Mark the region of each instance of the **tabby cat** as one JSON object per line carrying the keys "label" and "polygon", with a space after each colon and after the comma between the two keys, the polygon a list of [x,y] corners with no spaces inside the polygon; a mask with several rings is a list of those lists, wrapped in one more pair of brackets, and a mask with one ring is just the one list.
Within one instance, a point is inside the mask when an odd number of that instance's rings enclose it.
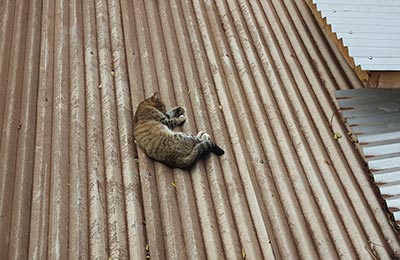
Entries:
{"label": "tabby cat", "polygon": [[136,144],[150,157],[156,160],[164,163],[170,167],[175,168],[187,169],[191,167],[197,159],[211,152],[219,156],[223,155],[224,151],[211,141],[210,136],[203,131],[199,132],[196,136],[181,132],[174,132],[173,129],[177,126],[181,125],[186,121],[186,117],[184,116],[185,110],[183,107],[175,107],[167,111],[157,92],[153,96],[141,102],[136,111],[134,121],[134,136],[136,140]]}

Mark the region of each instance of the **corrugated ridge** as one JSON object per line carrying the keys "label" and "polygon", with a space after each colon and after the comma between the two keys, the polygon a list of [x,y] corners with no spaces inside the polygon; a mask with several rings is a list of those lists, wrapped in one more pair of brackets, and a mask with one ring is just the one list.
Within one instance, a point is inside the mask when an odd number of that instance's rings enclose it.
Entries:
{"label": "corrugated ridge", "polygon": [[[333,100],[335,89],[358,88],[362,86],[342,57],[328,44],[305,2],[240,0],[206,1],[147,1],[89,0],[12,2],[0,1],[1,18],[0,45],[0,83],[7,87],[0,88],[1,129],[0,150],[0,233],[6,234],[0,242],[0,250],[7,259],[144,259],[148,256],[152,259],[350,259],[389,259],[400,250],[399,240],[387,220],[361,160],[336,112]],[[199,162],[190,171],[174,170],[151,160],[134,147],[132,117],[138,103],[158,90],[167,107],[179,105],[186,107],[188,119],[182,129],[192,134],[205,129],[227,153],[223,157],[208,156],[205,162]],[[340,132],[343,138],[335,140],[334,132]]]}
{"label": "corrugated ridge", "polygon": [[71,130],[69,128],[69,87],[71,84],[68,49],[69,38],[68,29],[69,12],[68,3],[59,1],[54,2],[54,25],[51,30],[54,30],[53,60],[53,84],[49,85],[45,82],[47,88],[52,88],[53,93],[51,102],[52,106],[51,139],[50,152],[51,159],[49,181],[49,193],[48,234],[47,258],[52,259],[56,259],[68,254],[67,247],[63,246],[68,243],[69,205],[68,186],[69,182],[67,173],[69,170],[69,134]]}
{"label": "corrugated ridge", "polygon": [[84,57],[83,22],[83,10],[82,3],[73,0],[70,4],[69,17],[69,50],[70,72],[70,88],[69,92],[70,98],[69,116],[71,130],[69,134],[70,142],[69,150],[70,166],[70,173],[68,181],[69,187],[69,210],[70,208],[69,221],[68,253],[70,259],[82,259],[89,258],[89,233],[88,182],[88,175],[86,155],[87,151],[86,124],[86,104],[85,92],[86,88],[80,86],[85,86],[85,79],[84,70],[80,69],[84,66]]}
{"label": "corrugated ridge", "polygon": [[[16,1],[4,1],[0,7],[1,15],[0,33],[3,40],[0,43],[0,53],[2,58],[0,65],[1,66],[0,75],[1,85],[6,87],[0,88],[0,110],[1,114],[0,119],[0,125],[3,125],[4,116],[5,116],[4,112],[6,108],[7,86],[11,52],[11,46],[13,34],[13,28],[15,15],[14,14],[16,9],[14,6]],[[3,134],[1,134],[0,137],[1,139]]]}
{"label": "corrugated ridge", "polygon": [[49,218],[48,214],[49,210],[49,201],[51,153],[51,139],[52,133],[51,129],[52,123],[52,114],[53,94],[52,90],[53,82],[53,55],[54,49],[53,45],[54,41],[54,5],[52,1],[43,1],[42,6],[41,27],[41,36],[39,74],[36,122],[35,151],[33,174],[31,217],[29,242],[29,252],[28,257],[32,259],[46,258],[47,254],[46,250],[49,243],[47,235]]}

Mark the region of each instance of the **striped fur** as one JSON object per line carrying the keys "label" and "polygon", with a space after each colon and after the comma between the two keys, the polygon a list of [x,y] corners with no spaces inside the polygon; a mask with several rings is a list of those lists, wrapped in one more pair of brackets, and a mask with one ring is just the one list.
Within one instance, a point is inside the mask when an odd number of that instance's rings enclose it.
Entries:
{"label": "striped fur", "polygon": [[204,132],[199,132],[196,136],[181,132],[174,132],[173,129],[177,126],[182,125],[186,120],[185,114],[185,109],[181,107],[175,107],[167,111],[166,110],[157,93],[141,102],[136,110],[134,122],[134,136],[137,144],[148,156],[173,168],[177,168],[188,169],[195,163],[197,159],[211,152],[219,156],[223,155],[224,151],[213,142],[208,134]]}

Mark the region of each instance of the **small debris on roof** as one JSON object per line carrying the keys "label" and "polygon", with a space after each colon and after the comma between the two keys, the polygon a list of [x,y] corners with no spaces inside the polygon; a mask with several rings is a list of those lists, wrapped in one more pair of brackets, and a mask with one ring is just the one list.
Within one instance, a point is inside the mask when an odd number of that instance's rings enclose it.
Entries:
{"label": "small debris on roof", "polygon": [[342,137],[341,133],[337,132],[335,132],[334,135],[334,139],[337,140],[341,138],[342,138]]}

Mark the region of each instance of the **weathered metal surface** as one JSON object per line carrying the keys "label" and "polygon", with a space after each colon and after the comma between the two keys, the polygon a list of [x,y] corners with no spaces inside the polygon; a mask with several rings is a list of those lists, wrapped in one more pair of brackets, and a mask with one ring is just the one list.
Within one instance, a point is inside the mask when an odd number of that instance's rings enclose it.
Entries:
{"label": "weathered metal surface", "polygon": [[[254,0],[194,1],[95,0],[79,1],[42,0],[22,1],[1,0],[0,8],[0,258],[8,259],[147,259],[260,259],[388,259],[400,250],[399,240],[389,222],[352,142],[346,138],[334,139],[334,133],[338,132],[345,136],[345,126],[335,114],[334,91],[345,86],[360,88],[361,84],[343,59],[328,44],[305,2],[286,0],[258,1]],[[151,160],[134,147],[132,117],[138,103],[157,89],[167,106],[180,105],[187,107],[188,119],[182,130],[194,133],[205,129],[227,153],[221,157],[210,156],[204,161],[200,161],[189,171],[173,170]]]}
{"label": "weathered metal surface", "polygon": [[383,197],[386,200],[389,210],[393,213],[395,221],[400,222],[400,206],[398,208],[400,191],[400,114],[400,89],[360,89],[358,90],[337,91],[336,94],[340,108],[345,119],[360,144],[363,155],[370,169]]}
{"label": "weathered metal surface", "polygon": [[400,2],[396,0],[374,0],[366,1],[358,0],[354,1],[332,0],[313,0],[322,16],[331,27],[332,31],[337,34],[338,39],[343,39],[343,44],[348,47],[349,55],[353,57],[356,65],[360,65],[363,70],[380,71],[400,70]]}

